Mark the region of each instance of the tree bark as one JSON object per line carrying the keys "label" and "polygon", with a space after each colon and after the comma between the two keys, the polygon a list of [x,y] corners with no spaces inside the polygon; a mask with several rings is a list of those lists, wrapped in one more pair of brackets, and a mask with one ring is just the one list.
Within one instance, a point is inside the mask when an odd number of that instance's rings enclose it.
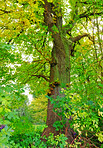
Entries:
{"label": "tree bark", "polygon": [[[69,40],[65,37],[63,32],[62,31],[62,17],[56,17],[56,21],[55,23],[53,22],[53,18],[51,10],[50,3],[47,2],[47,0],[44,0],[45,3],[44,8],[45,8],[44,19],[47,26],[48,26],[49,32],[52,32],[52,36],[54,40],[53,41],[52,58],[51,64],[50,67],[50,90],[51,90],[48,95],[54,99],[59,95],[60,97],[60,93],[61,87],[60,89],[60,84],[65,84],[65,85],[70,83],[70,53],[73,46],[72,47],[73,42],[71,39]],[[56,121],[60,121],[62,117],[60,117],[54,112],[53,111],[53,103],[52,105],[49,99],[48,100],[47,115],[47,119],[46,123],[48,127],[45,129],[44,130],[42,134],[42,138],[45,134],[48,137],[50,133],[54,133],[54,135],[58,135],[61,131],[62,130],[56,131],[56,130],[53,126],[53,125],[55,122]],[[72,142],[74,137],[73,136],[73,132],[70,128],[68,124],[67,123],[67,128],[62,131],[68,138],[68,142],[70,143]],[[57,26],[58,32],[54,32],[53,28],[53,25]],[[53,87],[51,86],[56,85]],[[51,85],[52,84],[54,85]]]}
{"label": "tree bark", "polygon": [[[53,35],[54,41],[54,46],[52,52],[52,58],[50,70],[50,88],[52,87],[52,89],[49,95],[54,99],[59,95],[60,97],[60,89],[61,91],[60,85],[61,83],[66,85],[70,83],[70,51],[72,46],[71,42],[70,42],[65,38],[61,35],[57,33],[58,34]],[[53,126],[54,123],[62,118],[63,117],[59,117],[54,111],[53,113],[53,103],[52,105],[49,99],[48,100],[47,117],[47,121],[46,123],[48,127],[43,131],[42,136],[47,135],[45,136],[49,136],[50,133],[54,133],[54,135],[56,135],[60,133],[62,131],[58,131],[57,132]],[[72,142],[74,137],[73,136],[73,132],[70,128],[68,124],[67,125],[67,132],[65,128],[63,132],[68,138],[68,142],[70,143]],[[53,88],[51,84],[55,85],[55,88],[54,86]]]}

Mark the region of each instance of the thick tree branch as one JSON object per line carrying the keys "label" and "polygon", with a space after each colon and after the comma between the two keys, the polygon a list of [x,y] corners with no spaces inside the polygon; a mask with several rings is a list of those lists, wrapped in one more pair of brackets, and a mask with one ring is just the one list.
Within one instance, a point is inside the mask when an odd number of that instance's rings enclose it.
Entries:
{"label": "thick tree branch", "polygon": [[[62,27],[62,7],[61,9],[58,3],[54,4],[52,3],[54,2],[48,2],[47,0],[43,0],[45,4],[44,5],[44,10],[45,8],[44,13],[44,21],[47,26],[48,26],[50,33],[51,31],[54,35],[55,34],[53,28],[52,28],[54,24],[58,29],[60,31]],[[59,17],[58,15],[59,12]]]}
{"label": "thick tree branch", "polygon": [[77,3],[76,1],[75,7],[75,11],[73,10],[71,11],[74,11],[72,18],[72,20],[68,22],[70,23],[66,25],[63,27],[63,31],[64,29],[66,34],[67,33],[70,32],[76,23],[76,17],[78,14]]}
{"label": "thick tree branch", "polygon": [[89,17],[90,16],[99,15],[103,14],[103,11],[95,13],[94,12],[88,13],[87,14],[85,13],[79,15],[79,18]]}
{"label": "thick tree branch", "polygon": [[0,14],[1,15],[5,13],[12,13],[14,11],[9,11],[0,9],[1,13],[2,12],[4,13]]}
{"label": "thick tree branch", "polygon": [[78,41],[82,38],[84,37],[88,37],[90,35],[86,33],[85,33],[81,35],[77,35],[79,36],[72,38],[71,36],[71,40],[74,42],[77,42]]}
{"label": "thick tree branch", "polygon": [[69,24],[65,25],[62,30],[63,30],[64,33],[67,33],[71,31],[74,26],[76,22],[74,21],[70,21]]}
{"label": "thick tree branch", "polygon": [[99,15],[103,14],[103,11],[99,12],[95,12],[94,14],[94,12],[90,12],[91,6],[91,4],[87,9],[86,11],[81,14],[78,15],[77,10],[76,8],[73,18],[73,20],[68,23],[70,24],[65,25],[63,28],[63,33],[65,29],[65,33],[67,33],[72,30],[72,29],[80,17],[81,18],[86,18],[84,17],[89,18],[87,17],[95,15]]}
{"label": "thick tree branch", "polygon": [[44,5],[44,10],[45,8],[44,15],[44,20],[47,26],[53,26],[54,22],[53,21],[53,17],[51,11],[52,13],[51,9],[49,1],[48,3],[47,0],[43,0],[45,4]]}
{"label": "thick tree branch", "polygon": [[34,76],[40,78],[42,77],[43,78],[48,82],[50,82],[50,78],[49,80],[45,75],[31,75],[31,77]]}
{"label": "thick tree branch", "polygon": [[[80,2],[78,3],[90,5],[91,4],[96,5],[98,3],[96,2],[92,2],[94,1],[89,2],[91,1],[88,2],[84,1],[85,2]],[[100,0],[100,5],[103,6],[103,5]],[[99,1],[98,2],[99,4]]]}

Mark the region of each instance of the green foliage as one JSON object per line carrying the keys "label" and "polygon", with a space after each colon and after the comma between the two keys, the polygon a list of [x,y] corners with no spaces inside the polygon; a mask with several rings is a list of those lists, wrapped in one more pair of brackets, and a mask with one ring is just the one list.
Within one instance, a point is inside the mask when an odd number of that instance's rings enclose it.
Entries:
{"label": "green foliage", "polygon": [[29,109],[31,116],[34,121],[33,120],[34,124],[39,123],[41,124],[45,122],[46,121],[47,111],[47,97],[46,99],[45,95],[42,95],[38,97],[33,99],[30,105],[29,104]]}
{"label": "green foliage", "polygon": [[[36,134],[32,131],[33,130],[32,126],[31,128],[24,124],[24,125],[27,130],[23,131],[22,130],[22,134],[21,131],[16,132],[18,131],[17,130],[14,132],[10,138],[8,143],[12,145],[12,142],[16,144],[19,144],[22,148],[30,146],[34,141],[33,139],[35,135]],[[32,128],[32,130],[30,129]]]}
{"label": "green foliage", "polygon": [[50,137],[49,135],[47,139],[45,136],[46,141],[47,140],[46,144],[48,144],[46,145],[52,147],[50,146],[55,147],[65,148],[67,144],[66,139],[67,141],[67,136],[66,138],[64,134],[62,134],[55,136],[52,134],[50,134]]}
{"label": "green foliage", "polygon": [[[58,115],[62,117],[60,121],[56,121],[53,126],[58,130],[61,129],[61,130],[65,128],[66,124],[65,125],[66,121],[68,121],[70,125],[74,130],[81,138],[82,140],[82,137],[86,137],[86,136],[90,138],[92,137],[91,142],[95,144],[95,146],[98,142],[99,146],[100,146],[103,141],[103,108],[101,104],[103,104],[103,102],[102,98],[99,97],[99,100],[95,98],[88,99],[85,95],[83,98],[80,95],[73,92],[72,92],[73,90],[66,89],[62,89],[61,93],[65,94],[65,97],[57,97],[56,101],[55,99],[54,101],[51,97],[51,101],[54,105],[54,110],[56,113]],[[76,140],[75,143],[76,144],[78,144]]]}
{"label": "green foliage", "polygon": [[88,100],[80,97],[79,95],[75,94],[76,95],[72,94],[71,93],[71,97],[69,94],[69,100],[70,98],[69,103],[70,107],[67,107],[67,104],[66,106],[69,111],[69,112],[66,113],[66,117],[69,118],[70,118],[70,115],[72,119],[73,119],[70,124],[75,127],[73,128],[79,132],[80,135],[81,133],[81,132],[86,134],[87,136],[91,131],[91,133],[95,133],[94,136],[96,136],[96,133],[101,132],[99,131],[103,130],[102,128],[102,124],[103,118],[102,114],[99,114],[99,111],[100,109],[102,113],[100,102],[103,103],[103,100],[99,99],[102,101],[99,102],[97,98],[97,101]]}
{"label": "green foliage", "polygon": [[[16,147],[18,147],[19,144],[16,145],[13,141],[11,146],[10,142],[9,144],[10,137],[11,137],[13,133],[18,132],[15,130],[19,129],[18,130],[18,131],[22,128],[21,126],[18,128],[15,125],[17,123],[22,119],[20,118],[23,112],[21,112],[21,108],[24,108],[24,111],[26,106],[27,101],[27,97],[23,95],[24,91],[23,86],[16,83],[12,81],[10,81],[10,76],[12,73],[12,68],[8,65],[14,63],[16,57],[11,53],[11,45],[7,45],[1,42],[1,44],[0,51],[1,49],[0,55],[0,59],[2,62],[0,63],[1,65],[2,70],[0,72],[2,72],[0,76],[1,80],[0,91],[0,125],[5,125],[5,128],[2,129],[0,133],[0,147],[12,147],[12,145]],[[6,68],[6,72],[5,70]],[[29,124],[30,126],[30,123]]]}
{"label": "green foliage", "polygon": [[34,126],[33,124],[34,130],[35,132],[39,134],[41,134],[43,132],[44,128],[48,127],[44,124],[35,124]]}
{"label": "green foliage", "polygon": [[[21,94],[19,94],[23,92],[21,88],[21,91],[19,86],[19,88],[15,85],[14,84],[12,88],[12,83],[11,85],[1,86],[0,89],[0,125],[6,125],[4,129],[1,130],[0,135],[1,139],[0,137],[0,146],[3,147],[9,146],[9,143],[8,142],[11,136],[14,132],[14,131],[17,132],[17,131],[21,132],[21,127],[23,132],[24,130],[24,128],[22,128],[26,125],[19,120],[23,119],[19,117],[21,117],[21,115],[20,108],[24,107],[25,101],[28,99],[26,98]],[[20,124],[18,123],[22,123],[23,124]],[[16,91],[19,90],[19,92]],[[30,126],[30,121],[29,124]],[[28,127],[27,123],[26,124]]]}
{"label": "green foliage", "polygon": [[[102,147],[101,143],[103,142],[103,72],[102,70],[103,66],[102,62],[103,58],[102,41],[102,13],[103,15],[102,6],[103,8],[102,1],[98,0],[94,2],[90,0],[83,1],[79,0],[60,1],[58,0],[48,0],[49,3],[46,3],[42,0],[22,0],[8,1],[1,0],[0,17],[1,17],[0,26],[0,50],[0,84],[1,82],[0,91],[0,125],[5,123],[6,127],[0,131],[0,147],[8,147],[13,148],[23,147],[23,148],[31,146],[32,147],[45,148],[50,146],[54,147],[54,146],[63,148],[67,146],[66,140],[67,138],[62,134],[55,137],[51,134],[47,139],[47,143],[41,142],[40,135],[43,130],[42,126],[34,128],[31,122],[31,117],[36,122],[44,122],[46,118],[46,112],[47,100],[44,96],[39,98],[38,96],[45,93],[49,85],[51,60],[54,49],[59,45],[55,43],[58,38],[54,41],[53,37],[57,34],[61,40],[61,36],[65,35],[66,41],[70,41],[72,47],[67,51],[74,49],[76,51],[75,56],[70,58],[71,62],[71,70],[69,66],[71,79],[70,89],[65,88],[65,84],[61,84],[61,94],[54,100],[49,97],[49,98],[54,106],[55,113],[60,117],[60,121],[56,121],[53,126],[58,130],[62,130],[66,125],[66,121],[68,121],[75,131],[87,145],[88,143],[90,148],[90,143],[86,142],[83,138],[89,138],[93,144]],[[27,82],[32,92],[36,97],[31,104],[28,110],[27,99],[23,94],[23,87]],[[73,42],[72,40],[76,38],[84,32],[86,32],[89,39],[83,39]],[[72,141],[71,146],[80,147],[80,139],[75,139],[74,146]],[[48,9],[48,4],[52,8]],[[67,60],[70,65],[69,59]],[[61,64],[62,67],[66,66]],[[52,47],[54,43],[54,47]]]}
{"label": "green foliage", "polygon": [[[11,148],[14,147],[12,146],[18,147],[18,146],[22,148],[29,147],[31,146],[33,148],[45,148],[53,146],[54,148],[54,146],[58,147],[63,148],[67,145],[67,141],[66,143],[67,137],[66,139],[65,135],[62,134],[55,136],[53,134],[49,134],[51,135],[47,138],[48,137],[45,137],[46,141],[45,143],[41,141],[41,134],[42,132],[45,127],[45,125],[38,125],[40,126],[35,125],[34,127],[32,126],[31,128],[27,126],[27,127],[24,128],[28,128],[28,132],[26,131],[25,131],[21,133],[19,131],[17,132],[18,131],[13,132],[12,136],[9,138],[9,142],[8,142]],[[24,125],[25,127],[25,124]]]}

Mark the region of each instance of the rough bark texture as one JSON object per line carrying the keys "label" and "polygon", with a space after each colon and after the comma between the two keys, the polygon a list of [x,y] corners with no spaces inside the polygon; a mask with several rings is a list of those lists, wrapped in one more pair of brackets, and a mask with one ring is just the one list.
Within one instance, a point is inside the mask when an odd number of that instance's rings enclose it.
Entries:
{"label": "rough bark texture", "polygon": [[[50,94],[50,96],[54,98],[55,99],[59,94],[60,96],[60,88],[61,90],[59,83],[61,84],[61,83],[65,84],[68,83],[69,85],[70,81],[70,51],[72,47],[72,40],[67,40],[69,39],[65,38],[62,32],[61,23],[62,25],[62,18],[57,18],[56,22],[55,24],[59,31],[60,32],[54,32],[52,28],[53,24],[54,26],[53,19],[51,13],[51,9],[49,3],[45,0],[45,6],[44,4],[45,11],[44,16],[45,22],[48,27],[50,32],[52,32],[52,37],[54,38],[53,45],[52,54],[52,58],[50,70],[50,84],[55,82],[56,81],[58,82],[52,90]],[[54,133],[54,135],[56,135],[60,133],[62,131],[56,131],[53,125],[55,121],[59,120],[63,117],[59,117],[54,111],[53,113],[53,106],[48,98],[47,118],[47,122],[45,123],[49,126],[43,131],[42,136],[45,136],[43,135],[49,136],[50,133]],[[68,142],[70,143],[72,142],[74,137],[73,136],[73,132],[70,128],[68,124],[67,123],[67,127],[66,127],[63,132],[68,138]]]}
{"label": "rough bark texture", "polygon": [[[70,81],[70,51],[69,53],[71,45],[69,47],[67,43],[67,42],[63,37],[58,34],[55,34],[54,42],[54,46],[52,52],[52,60],[53,60],[51,64],[50,73],[50,83],[54,83],[56,81],[61,84],[61,83],[65,84],[68,83],[69,85]],[[53,105],[51,104],[49,98],[48,101],[47,116],[47,120],[46,124],[48,125],[48,128],[45,129],[42,135],[42,136],[47,135],[45,136],[49,136],[50,133],[54,133],[54,135],[56,135],[60,133],[62,131],[56,131],[53,125],[55,121],[60,120],[61,116],[60,118],[54,111],[53,113]],[[74,137],[73,136],[73,132],[70,128],[68,124],[67,126],[67,129],[64,129],[63,133],[68,137],[68,142],[71,143]],[[59,94],[60,97],[60,87],[58,83],[53,90],[52,90],[50,95],[55,99]]]}

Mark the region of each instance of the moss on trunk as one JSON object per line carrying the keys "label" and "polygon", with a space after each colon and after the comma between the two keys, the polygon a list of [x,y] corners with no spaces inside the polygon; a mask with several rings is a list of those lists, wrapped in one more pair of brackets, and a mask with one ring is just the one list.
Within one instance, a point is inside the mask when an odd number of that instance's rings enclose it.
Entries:
{"label": "moss on trunk", "polygon": [[[54,46],[52,52],[52,58],[50,72],[50,83],[54,83],[56,81],[60,83],[60,84],[62,83],[66,85],[68,83],[69,85],[70,81],[70,51],[72,46],[72,42],[67,40],[67,39],[59,34],[56,34],[53,36],[54,40]],[[49,133],[54,133],[54,135],[56,135],[60,133],[62,131],[56,131],[54,127],[53,126],[54,122],[60,120],[61,116],[60,118],[54,111],[53,113],[53,103],[52,105],[49,99],[48,100],[47,116],[47,120],[46,124],[48,125],[48,128],[45,129],[42,135],[42,136],[44,135],[49,136]],[[61,91],[60,85],[56,85],[52,90],[50,95],[55,99],[59,94],[60,97],[60,89]],[[73,139],[73,132],[68,125],[68,134],[67,133],[65,133],[65,128],[63,133],[64,133],[68,135],[65,136],[67,136],[69,135],[68,142],[71,143]]]}

